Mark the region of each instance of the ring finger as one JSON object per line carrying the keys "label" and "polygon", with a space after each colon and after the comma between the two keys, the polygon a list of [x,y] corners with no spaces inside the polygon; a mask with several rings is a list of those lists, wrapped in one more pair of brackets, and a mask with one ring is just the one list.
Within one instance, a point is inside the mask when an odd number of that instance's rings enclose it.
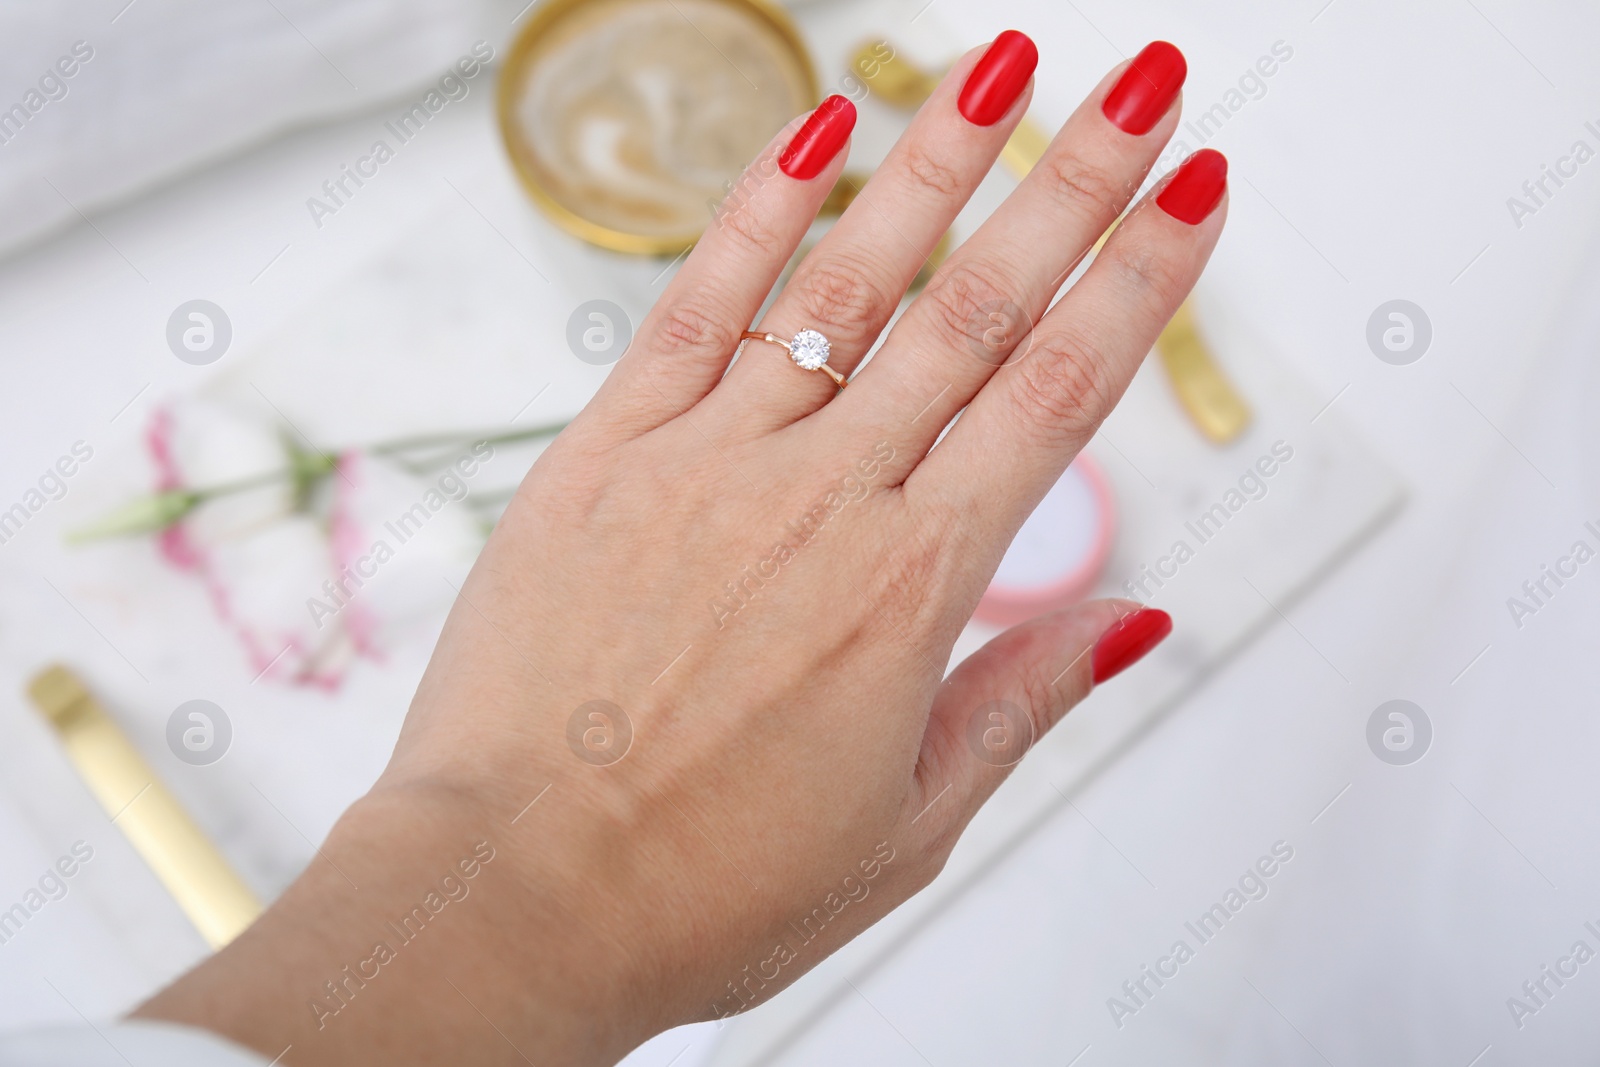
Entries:
{"label": "ring finger", "polygon": [[[847,376],[868,352],[936,244],[987,173],[1026,110],[1029,85],[1039,55],[1031,39],[1016,31],[1005,31],[981,55],[970,53],[959,61],[923,107],[886,160],[830,232],[806,258],[756,329],[787,339],[806,327],[820,332],[832,344],[827,366]],[[821,407],[837,389],[826,373],[802,374],[783,351],[753,341],[709,402],[739,405],[738,424],[756,433],[778,429]]]}

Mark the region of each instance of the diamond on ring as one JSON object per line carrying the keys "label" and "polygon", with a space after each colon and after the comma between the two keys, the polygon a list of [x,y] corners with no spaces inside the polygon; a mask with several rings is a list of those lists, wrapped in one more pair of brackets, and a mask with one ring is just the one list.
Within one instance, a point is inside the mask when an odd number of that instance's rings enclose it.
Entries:
{"label": "diamond on ring", "polygon": [[789,347],[791,358],[801,368],[810,371],[818,370],[827,364],[831,350],[830,342],[820,333],[811,329],[801,329],[794,337]]}
{"label": "diamond on ring", "polygon": [[776,334],[751,331],[744,331],[741,335],[741,341],[756,340],[784,348],[797,366],[808,371],[819,371],[832,380],[841,392],[848,384],[845,376],[827,365],[831,352],[831,344],[825,336],[816,330],[806,328],[799,331],[792,340],[785,340]]}

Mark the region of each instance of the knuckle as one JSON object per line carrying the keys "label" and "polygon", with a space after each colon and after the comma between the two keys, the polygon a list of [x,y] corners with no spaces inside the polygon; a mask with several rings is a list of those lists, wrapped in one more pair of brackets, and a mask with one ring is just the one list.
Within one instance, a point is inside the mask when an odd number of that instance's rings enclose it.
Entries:
{"label": "knuckle", "polygon": [[732,319],[700,300],[687,300],[664,307],[654,329],[656,343],[670,352],[685,353],[702,353],[712,351],[729,351],[736,342]]}
{"label": "knuckle", "polygon": [[1063,695],[1043,669],[1038,666],[1021,673],[1016,680],[1018,687],[1015,701],[1026,712],[1031,722],[1033,744],[1037,744],[1065,712]]}
{"label": "knuckle", "polygon": [[1142,304],[1151,309],[1176,306],[1188,289],[1188,281],[1179,265],[1149,244],[1135,244],[1126,246],[1108,247],[1105,259],[1120,289],[1130,294]]}
{"label": "knuckle", "polygon": [[1057,330],[1039,340],[1029,358],[1020,364],[1014,394],[1020,417],[1048,439],[1069,440],[1089,437],[1111,407],[1113,394],[1104,354],[1082,332]]}
{"label": "knuckle", "polygon": [[922,298],[933,317],[935,327],[945,334],[980,340],[983,328],[988,325],[987,309],[1013,303],[1024,304],[1022,287],[1013,283],[1000,268],[991,263],[969,260],[964,260],[947,268],[925,291]]}
{"label": "knuckle", "polygon": [[941,198],[953,197],[960,192],[964,184],[963,177],[953,166],[924,149],[918,149],[909,152],[905,164],[907,173],[917,188]]}
{"label": "knuckle", "polygon": [[1105,169],[1092,164],[1073,154],[1066,153],[1049,160],[1044,169],[1044,176],[1053,195],[1075,213],[1085,218],[1104,218],[1108,220],[1116,215],[1131,197],[1132,189]]}
{"label": "knuckle", "polygon": [[802,268],[799,276],[790,285],[805,312],[814,322],[831,330],[836,340],[851,341],[866,340],[886,308],[892,308],[898,299],[891,297],[873,280],[871,271],[847,260],[832,259]]}
{"label": "knuckle", "polygon": [[745,255],[755,254],[766,255],[777,246],[778,237],[762,215],[757,202],[742,200],[727,209],[720,212],[717,219],[718,228],[735,248]]}

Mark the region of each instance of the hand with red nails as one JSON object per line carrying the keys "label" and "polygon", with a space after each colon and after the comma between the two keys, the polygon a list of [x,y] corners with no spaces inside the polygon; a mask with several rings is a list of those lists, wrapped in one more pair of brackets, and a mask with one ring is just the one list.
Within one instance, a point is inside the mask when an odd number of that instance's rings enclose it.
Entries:
{"label": "hand with red nails", "polygon": [[[460,592],[383,775],[332,829],[315,862],[252,929],[141,1008],[139,1015],[208,1027],[291,1065],[416,1062],[605,1064],[669,1026],[731,1014],[768,999],[934,878],[975,812],[1009,773],[983,750],[986,707],[1020,707],[1035,738],[1167,636],[1173,620],[1129,601],[1092,601],[1016,626],[949,671],[950,651],[1020,525],[1109,413],[1209,257],[1226,215],[1226,161],[1203,151],[1128,209],[1178,122],[1184,57],[1160,41],[1103,78],[1010,198],[949,258],[864,364],[928,256],[994,162],[1028,106],[1038,49],[1011,31],[960,60],[853,203],[770,302],[767,297],[844,168],[856,109],[835,97],[782,132],[741,181],[590,405],[534,465]],[[1119,216],[1124,221],[1064,295],[1061,283]],[[1026,316],[1033,329],[993,329],[1007,314]],[[852,377],[842,389],[818,369]]]}

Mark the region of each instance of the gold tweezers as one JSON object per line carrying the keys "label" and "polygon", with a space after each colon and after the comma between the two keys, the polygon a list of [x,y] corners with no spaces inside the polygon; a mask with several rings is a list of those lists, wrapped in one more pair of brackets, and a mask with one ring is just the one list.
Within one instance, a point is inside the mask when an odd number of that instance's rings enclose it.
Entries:
{"label": "gold tweezers", "polygon": [[28,688],[29,697],[59,735],[68,756],[107,814],[129,840],[210,945],[216,949],[228,943],[260,914],[263,906],[159,779],[121,730],[71,670],[55,664],[34,677]]}

